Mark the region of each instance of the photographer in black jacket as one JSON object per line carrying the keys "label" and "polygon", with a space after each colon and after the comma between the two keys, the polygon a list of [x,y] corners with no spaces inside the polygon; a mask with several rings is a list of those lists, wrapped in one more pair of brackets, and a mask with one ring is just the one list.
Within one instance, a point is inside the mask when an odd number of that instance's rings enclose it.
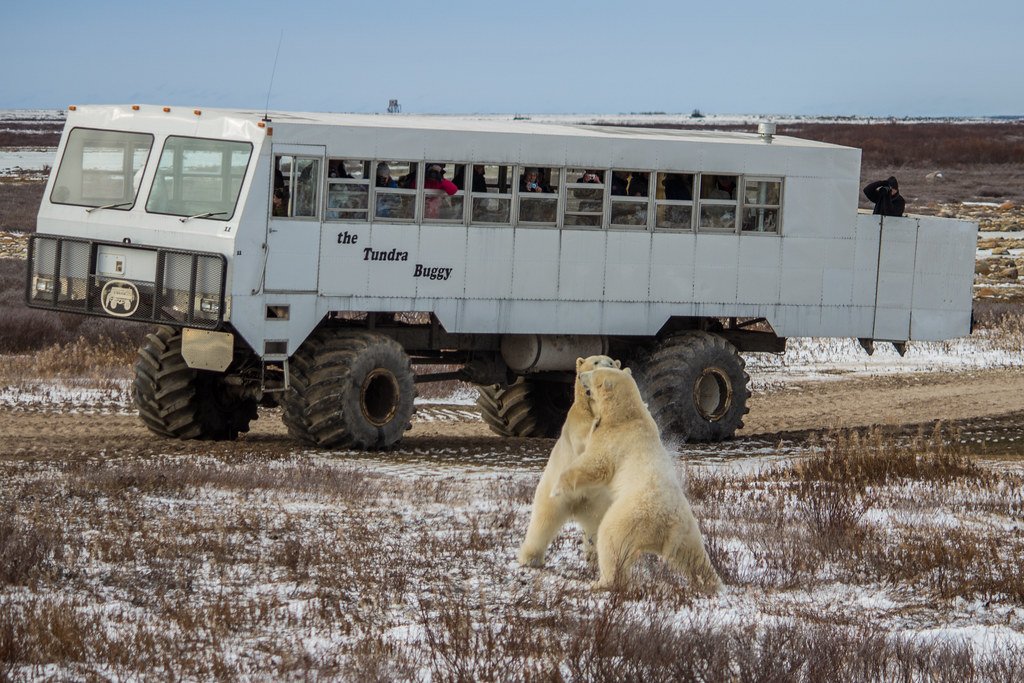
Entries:
{"label": "photographer in black jacket", "polygon": [[863,190],[866,197],[875,204],[873,214],[887,216],[902,216],[905,209],[905,200],[899,193],[898,181],[893,175],[886,180],[873,182],[867,185]]}

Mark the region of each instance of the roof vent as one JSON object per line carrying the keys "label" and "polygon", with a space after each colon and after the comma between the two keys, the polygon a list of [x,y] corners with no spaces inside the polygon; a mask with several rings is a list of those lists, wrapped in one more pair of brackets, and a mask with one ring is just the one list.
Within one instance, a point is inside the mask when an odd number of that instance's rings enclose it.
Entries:
{"label": "roof vent", "polygon": [[773,122],[763,122],[758,125],[758,133],[765,142],[770,144],[776,131],[776,124]]}

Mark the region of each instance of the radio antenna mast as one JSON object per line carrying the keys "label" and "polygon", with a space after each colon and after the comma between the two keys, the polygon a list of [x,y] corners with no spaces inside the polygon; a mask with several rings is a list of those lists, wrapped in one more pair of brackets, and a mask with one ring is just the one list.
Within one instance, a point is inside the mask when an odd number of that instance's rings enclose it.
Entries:
{"label": "radio antenna mast", "polygon": [[283,41],[283,27],[279,37],[279,41],[276,52],[269,85],[265,108],[265,113],[263,121],[267,122],[271,121],[268,116],[269,112],[269,102],[271,94],[279,56],[281,45]]}

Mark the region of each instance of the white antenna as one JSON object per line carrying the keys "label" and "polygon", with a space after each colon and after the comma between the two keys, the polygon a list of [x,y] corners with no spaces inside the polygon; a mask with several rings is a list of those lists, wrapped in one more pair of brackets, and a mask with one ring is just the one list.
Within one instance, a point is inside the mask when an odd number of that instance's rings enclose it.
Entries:
{"label": "white antenna", "polygon": [[280,51],[281,45],[283,41],[283,29],[282,27],[280,35],[274,62],[266,100],[265,113],[263,120],[266,121],[271,121],[268,117],[269,109],[269,102],[273,85],[274,77],[276,73],[276,68]]}

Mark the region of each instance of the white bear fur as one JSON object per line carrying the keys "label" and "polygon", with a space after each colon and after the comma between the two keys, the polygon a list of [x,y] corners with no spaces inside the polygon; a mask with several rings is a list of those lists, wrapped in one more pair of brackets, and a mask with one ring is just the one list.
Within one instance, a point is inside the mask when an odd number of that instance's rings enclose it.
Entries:
{"label": "white bear fur", "polygon": [[579,373],[591,371],[599,367],[620,368],[622,363],[607,356],[598,355],[585,358],[578,358],[576,362],[577,377],[575,381],[574,400],[535,492],[529,526],[518,556],[520,565],[538,567],[543,565],[547,548],[564,525],[571,520],[579,522],[584,534],[584,544],[588,560],[594,560],[594,541],[599,523],[611,501],[608,493],[598,489],[553,498],[551,492],[559,477],[584,450],[594,419],[589,400],[579,380]]}
{"label": "white bear fur", "polygon": [[603,589],[626,583],[633,565],[642,553],[655,553],[673,568],[684,573],[694,587],[701,592],[714,593],[720,588],[721,581],[705,550],[699,527],[683,491],[671,458],[662,444],[658,428],[644,403],[629,370],[598,368],[578,375],[578,381],[590,396],[595,419],[584,453],[562,472],[552,495],[575,498],[582,494],[594,497],[603,493],[610,495],[612,500],[598,526],[596,546],[600,576],[594,587]]}

